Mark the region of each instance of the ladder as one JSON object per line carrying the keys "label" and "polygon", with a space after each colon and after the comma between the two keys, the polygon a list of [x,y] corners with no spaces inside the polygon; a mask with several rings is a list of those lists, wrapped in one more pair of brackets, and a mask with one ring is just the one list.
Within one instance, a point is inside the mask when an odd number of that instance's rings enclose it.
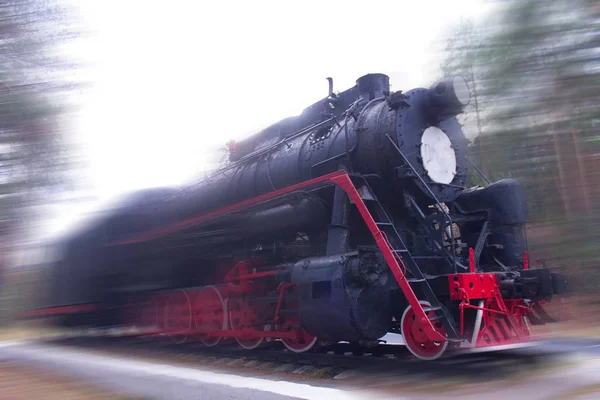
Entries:
{"label": "ladder", "polygon": [[423,307],[423,312],[435,311],[437,316],[428,318],[432,322],[440,321],[447,335],[447,340],[452,341],[458,341],[459,337],[454,325],[452,317],[448,310],[443,306],[435,294],[425,275],[419,267],[415,259],[411,254],[401,236],[396,229],[391,219],[378,199],[364,176],[357,176],[355,175],[350,177],[357,182],[358,192],[365,207],[368,203],[373,209],[372,215],[375,226],[383,235],[391,252],[399,262],[400,266],[406,268],[402,272],[410,286],[415,289],[419,289],[431,306],[432,307]]}
{"label": "ladder", "polygon": [[432,199],[434,199],[439,211],[442,212],[450,229],[450,240],[452,264],[455,273],[457,273],[456,248],[455,249],[456,244],[452,227],[453,223],[452,219],[446,210],[443,208],[441,203],[429,186],[418,172],[409,161],[408,159],[397,145],[389,134],[386,134],[388,141],[400,157],[405,167],[408,167],[414,176],[418,179],[428,192]]}

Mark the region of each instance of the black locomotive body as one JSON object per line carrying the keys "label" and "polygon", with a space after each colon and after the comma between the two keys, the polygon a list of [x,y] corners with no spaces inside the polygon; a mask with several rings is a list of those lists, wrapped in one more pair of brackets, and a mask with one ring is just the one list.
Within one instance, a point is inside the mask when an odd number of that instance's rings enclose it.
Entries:
{"label": "black locomotive body", "polygon": [[[268,337],[281,339],[291,351],[306,351],[318,343],[345,341],[372,345],[388,332],[400,332],[412,353],[425,360],[439,357],[448,345],[477,347],[522,341],[529,333],[526,322],[542,323],[545,317],[539,303],[564,290],[564,279],[544,269],[529,269],[525,236],[526,206],[522,189],[516,180],[502,180],[481,188],[464,188],[468,177],[467,142],[456,117],[469,102],[469,90],[460,76],[444,79],[430,87],[391,93],[387,75],[371,74],[359,78],[355,87],[329,96],[307,108],[301,115],[281,121],[232,146],[229,165],[198,181],[182,187],[140,191],[64,241],[64,257],[53,266],[54,287],[47,304],[52,309],[81,306],[80,312],[62,315],[61,324],[132,324],[160,329],[174,337],[198,338],[210,346],[225,338],[234,338],[243,346],[252,349]],[[498,317],[482,311],[497,308]]]}

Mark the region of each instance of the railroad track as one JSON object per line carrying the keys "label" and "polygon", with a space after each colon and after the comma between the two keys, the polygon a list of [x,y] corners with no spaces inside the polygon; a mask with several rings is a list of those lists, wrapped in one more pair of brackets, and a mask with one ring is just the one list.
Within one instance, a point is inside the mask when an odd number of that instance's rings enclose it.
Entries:
{"label": "railroad track", "polygon": [[175,344],[168,339],[153,339],[130,336],[94,336],[82,335],[47,339],[41,342],[51,345],[102,351],[118,355],[135,355],[153,358],[162,358],[200,365],[213,365],[223,367],[246,367],[274,373],[288,373],[316,378],[331,379],[342,379],[360,375],[394,374],[400,376],[434,375],[440,379],[471,379],[477,375],[486,379],[504,378],[557,362],[556,356],[563,352],[549,350],[523,351],[519,349],[486,353],[470,354],[461,354],[433,361],[425,362],[415,359],[404,346],[394,345],[382,345],[374,349],[358,348],[349,344],[342,343],[304,353],[294,353],[287,350],[277,341],[270,342],[259,348],[251,350],[242,349],[234,344],[229,345],[225,344],[215,347],[206,347],[198,343]]}

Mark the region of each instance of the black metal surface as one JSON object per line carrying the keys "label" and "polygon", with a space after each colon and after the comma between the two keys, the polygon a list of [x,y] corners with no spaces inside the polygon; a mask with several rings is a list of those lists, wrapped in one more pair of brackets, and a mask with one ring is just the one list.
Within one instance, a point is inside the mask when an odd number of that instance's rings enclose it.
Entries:
{"label": "black metal surface", "polygon": [[309,258],[296,263],[292,269],[291,280],[297,284],[299,296],[299,315],[302,326],[314,335],[322,340],[358,342],[368,340],[376,340],[390,330],[392,321],[392,310],[390,298],[390,288],[385,286],[375,286],[355,285],[354,276],[348,270],[355,271],[354,264],[360,263],[360,255],[356,252],[340,255]]}
{"label": "black metal surface", "polygon": [[554,294],[553,283],[553,277],[549,269],[529,269],[520,271],[519,276],[501,281],[500,286],[504,298],[526,298],[535,301],[545,300],[550,302]]}
{"label": "black metal surface", "polygon": [[[523,190],[519,182],[513,179],[505,179],[492,183],[484,188],[466,189],[455,202],[455,206],[464,212],[473,213],[484,211],[488,212],[490,223],[490,233],[487,246],[494,245],[498,247],[498,251],[490,251],[483,253],[481,265],[496,266],[495,257],[504,265],[518,267],[522,267],[524,253],[526,249],[525,230],[525,225],[527,221],[527,207]],[[474,232],[478,234],[481,223],[465,223],[465,232]],[[464,236],[470,247],[476,247],[479,235],[468,234]]]}
{"label": "black metal surface", "polygon": [[[402,264],[406,267],[406,271],[401,271],[408,279],[416,294],[420,298],[428,301],[431,306],[438,310],[441,317],[440,323],[444,327],[448,340],[456,342],[459,338],[455,323],[450,312],[443,306],[424,273],[414,258],[383,207],[375,196],[372,201],[376,211],[375,214],[380,218],[376,222],[380,228],[386,235],[397,256],[402,260]],[[372,192],[367,182],[368,181],[364,181],[364,185]]]}
{"label": "black metal surface", "polygon": [[349,248],[350,230],[348,225],[349,203],[348,197],[341,187],[337,186],[334,193],[332,210],[331,215],[331,221],[328,227],[327,240],[327,246],[326,255],[332,255],[348,252]]}

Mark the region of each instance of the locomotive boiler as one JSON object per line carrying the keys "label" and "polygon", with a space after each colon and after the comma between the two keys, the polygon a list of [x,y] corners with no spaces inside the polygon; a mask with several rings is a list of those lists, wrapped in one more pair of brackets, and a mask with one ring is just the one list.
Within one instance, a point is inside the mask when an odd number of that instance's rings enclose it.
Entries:
{"label": "locomotive boiler", "polygon": [[529,340],[529,325],[551,321],[539,304],[566,290],[565,278],[546,269],[529,268],[525,231],[527,216],[524,192],[518,182],[509,178],[482,187],[466,188],[468,174],[467,141],[456,117],[470,101],[469,87],[461,77],[448,77],[426,88],[392,92],[385,74],[371,74],[358,78],[355,86],[338,94],[332,91],[298,116],[287,118],[244,140],[230,144],[230,163],[208,176],[180,187],[151,189],[135,193],[104,214],[62,240],[63,257],[52,265],[53,288],[41,313],[51,312],[61,325],[136,326],[142,334],[166,335],[177,341],[198,340],[210,347],[229,340],[251,350],[269,339],[280,341],[291,351],[300,352],[342,341],[374,347],[386,333],[400,333],[412,355],[425,360],[439,358],[448,348],[491,347]]}

